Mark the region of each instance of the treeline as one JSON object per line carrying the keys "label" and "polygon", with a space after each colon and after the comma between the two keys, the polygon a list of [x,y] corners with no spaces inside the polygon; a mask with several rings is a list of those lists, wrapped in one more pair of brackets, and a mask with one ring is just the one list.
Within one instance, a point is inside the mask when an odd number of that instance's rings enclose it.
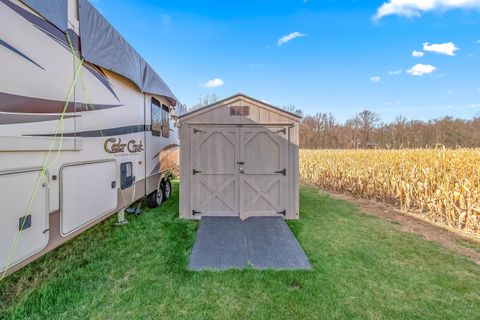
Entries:
{"label": "treeline", "polygon": [[[442,145],[448,148],[465,147],[480,147],[480,114],[472,119],[468,120],[456,118],[449,116],[428,121],[410,120],[400,115],[392,122],[388,123],[382,122],[380,117],[376,113],[366,110],[343,123],[336,120],[332,113],[317,113],[313,115],[303,116],[300,128],[300,147],[312,149],[343,149],[366,148],[386,148],[390,149],[409,148],[429,148]],[[301,110],[286,108],[301,114]]]}

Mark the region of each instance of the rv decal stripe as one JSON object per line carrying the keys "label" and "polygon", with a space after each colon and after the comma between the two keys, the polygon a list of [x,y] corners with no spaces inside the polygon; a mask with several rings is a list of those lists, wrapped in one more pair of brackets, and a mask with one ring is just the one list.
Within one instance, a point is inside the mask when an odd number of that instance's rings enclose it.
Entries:
{"label": "rv decal stripe", "polygon": [[[161,149],[158,153],[153,156],[152,160],[153,160],[159,156],[161,152],[161,151],[165,151],[173,148],[177,148],[180,146],[177,144],[170,144],[166,146]],[[147,130],[145,131],[149,131],[151,130]]]}
{"label": "rv decal stripe", "polygon": [[150,173],[150,177],[151,176],[160,172],[163,172],[170,169],[178,167],[178,161],[177,163],[178,158],[179,146],[178,144],[169,144],[162,148],[159,153],[154,156],[152,160],[155,160],[156,157],[159,157],[158,162],[155,166]]}
{"label": "rv decal stripe", "polygon": [[[87,62],[88,63],[84,63],[84,67],[102,83],[112,94],[118,100],[116,101],[120,101],[113,88],[110,82],[101,69],[92,64],[90,64]],[[98,71],[100,70],[101,72]]]}
{"label": "rv decal stripe", "polygon": [[[113,88],[110,82],[106,76],[101,69],[96,66],[95,65],[85,61],[83,65],[85,68],[87,70],[101,82],[112,94],[118,101],[120,101]],[[47,32],[42,29],[37,27],[37,28],[43,32],[64,48],[69,51],[71,51],[70,45],[66,37],[59,39]],[[67,30],[69,36],[71,40],[72,38],[72,43],[75,50],[75,54],[79,57],[78,49],[80,40],[75,32],[70,29]]]}
{"label": "rv decal stripe", "polygon": [[[0,113],[0,125],[12,124],[29,123],[37,122],[48,121],[58,120],[61,116],[59,115],[29,114],[5,113]],[[79,115],[64,115],[64,119],[79,117]]]}
{"label": "rv decal stripe", "polygon": [[33,60],[23,53],[6,42],[1,39],[0,40],[0,44],[23,58],[28,61],[32,63],[38,67],[44,70],[45,70],[44,68]]}
{"label": "rv decal stripe", "polygon": [[150,176],[160,172],[160,163],[156,164],[156,165],[150,173]]}
{"label": "rv decal stripe", "polygon": [[[63,33],[55,35],[44,29],[36,25],[34,25],[36,28],[44,33],[49,37],[59,44],[64,48],[71,53],[72,49],[69,42],[68,41],[68,37]],[[79,56],[79,43],[80,39],[74,31],[68,28],[67,33],[68,31],[68,36],[70,37],[72,46],[76,55]]]}
{"label": "rv decal stripe", "polygon": [[[111,128],[99,130],[84,131],[75,133],[76,132],[68,133],[64,133],[63,136],[66,137],[72,137],[76,136],[81,137],[95,137],[114,136],[138,133],[142,132],[147,131],[144,125],[133,125],[131,126],[119,127],[115,128]],[[30,134],[28,136],[54,136],[54,134],[38,134],[34,135]]]}
{"label": "rv decal stripe", "polygon": [[[33,14],[8,0],[0,0],[0,2],[11,8],[12,10],[16,12],[25,19],[34,25],[38,29],[46,34],[62,46],[69,51],[71,50],[66,34],[48,21],[41,18]],[[93,74],[115,97],[119,101],[120,101],[109,82],[107,77],[103,74],[92,68],[87,67],[87,70]],[[70,38],[76,54],[78,55],[79,51],[80,43],[80,39],[76,33],[73,30],[69,29],[67,31]],[[40,65],[39,67],[43,69]]]}
{"label": "rv decal stripe", "polygon": [[7,0],[0,0],[1,2],[20,15],[25,19],[34,25],[58,37],[58,38],[65,37],[65,35],[63,32],[48,21],[35,15],[28,11],[15,4],[11,1]]}
{"label": "rv decal stripe", "polygon": [[[19,113],[62,113],[65,105],[65,101],[53,100],[30,97],[0,92],[0,112]],[[68,102],[66,113],[92,111],[114,108],[122,106],[123,105],[95,104],[91,104]]]}

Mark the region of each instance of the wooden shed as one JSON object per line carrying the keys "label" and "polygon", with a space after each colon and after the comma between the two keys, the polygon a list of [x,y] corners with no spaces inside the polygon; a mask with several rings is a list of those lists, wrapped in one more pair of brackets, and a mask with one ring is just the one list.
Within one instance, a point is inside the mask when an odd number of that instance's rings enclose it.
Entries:
{"label": "wooden shed", "polygon": [[275,216],[282,215],[287,219],[299,219],[299,178],[298,168],[299,122],[301,117],[242,94],[238,94],[231,97],[180,116],[178,121],[180,140],[180,218],[197,219],[203,216],[238,216],[242,219],[253,216]]}

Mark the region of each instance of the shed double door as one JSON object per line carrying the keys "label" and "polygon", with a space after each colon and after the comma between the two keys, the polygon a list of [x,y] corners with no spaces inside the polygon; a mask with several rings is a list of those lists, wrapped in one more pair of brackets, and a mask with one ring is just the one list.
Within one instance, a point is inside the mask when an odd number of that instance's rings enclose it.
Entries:
{"label": "shed double door", "polygon": [[192,190],[191,196],[192,214],[231,216],[257,216],[285,214],[288,198],[287,193],[288,129],[283,127],[231,127],[198,127],[192,128],[191,138]]}

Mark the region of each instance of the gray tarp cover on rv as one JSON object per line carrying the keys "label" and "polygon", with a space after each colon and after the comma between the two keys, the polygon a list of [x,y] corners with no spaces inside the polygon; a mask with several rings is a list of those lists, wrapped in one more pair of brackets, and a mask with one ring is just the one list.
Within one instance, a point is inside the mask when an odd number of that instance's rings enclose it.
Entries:
{"label": "gray tarp cover on rv", "polygon": [[79,0],[80,35],[82,56],[88,61],[95,64],[124,76],[134,82],[142,92],[163,96],[169,98],[174,106],[177,99],[166,84],[154,70],[113,27],[108,22],[87,0]]}
{"label": "gray tarp cover on rv", "polygon": [[67,30],[68,12],[68,5],[67,0],[21,0],[23,2],[42,16],[49,21],[54,25],[61,30],[65,32]]}

